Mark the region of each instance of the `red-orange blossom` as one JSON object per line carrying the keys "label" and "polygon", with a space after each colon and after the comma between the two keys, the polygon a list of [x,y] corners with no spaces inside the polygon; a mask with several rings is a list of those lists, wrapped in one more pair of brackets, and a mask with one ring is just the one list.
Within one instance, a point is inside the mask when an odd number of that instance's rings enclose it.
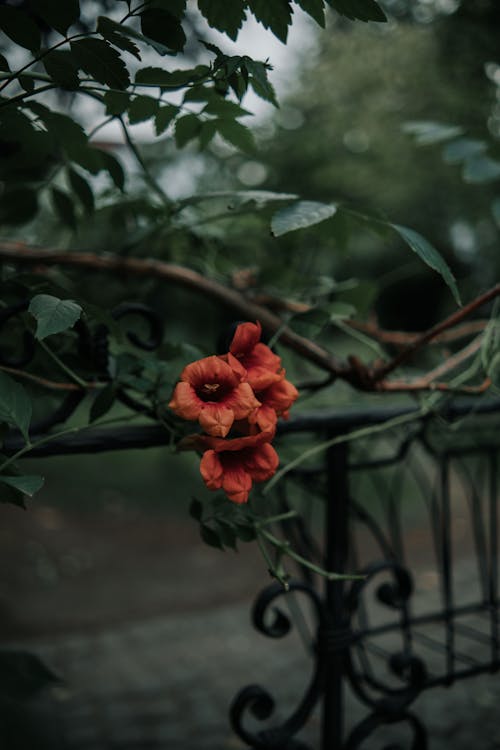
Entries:
{"label": "red-orange blossom", "polygon": [[297,390],[285,377],[280,358],[266,345],[261,342],[261,323],[243,323],[238,326],[226,355],[209,356],[187,365],[182,372],[169,405],[177,415],[187,420],[198,422],[206,434],[196,434],[182,441],[184,449],[188,447],[204,451],[200,465],[200,471],[207,487],[212,490],[223,489],[230,500],[236,503],[246,503],[253,483],[268,480],[275,472],[279,462],[278,455],[270,443],[274,436],[278,415],[287,418],[289,409],[298,396]]}

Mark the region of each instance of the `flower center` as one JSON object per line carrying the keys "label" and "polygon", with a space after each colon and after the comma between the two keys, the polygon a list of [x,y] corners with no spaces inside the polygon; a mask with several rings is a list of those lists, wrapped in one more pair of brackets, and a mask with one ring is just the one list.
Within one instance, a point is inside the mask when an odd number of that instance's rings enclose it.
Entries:
{"label": "flower center", "polygon": [[210,394],[210,395],[214,393],[220,388],[220,384],[218,383],[205,383],[202,388],[202,389],[205,393]]}
{"label": "flower center", "polygon": [[204,401],[218,401],[224,396],[226,388],[220,383],[205,383],[197,388],[198,396]]}

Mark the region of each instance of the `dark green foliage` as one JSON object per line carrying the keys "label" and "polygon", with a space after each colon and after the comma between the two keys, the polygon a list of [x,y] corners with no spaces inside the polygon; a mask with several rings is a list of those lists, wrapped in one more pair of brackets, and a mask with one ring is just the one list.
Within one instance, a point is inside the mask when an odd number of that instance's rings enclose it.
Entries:
{"label": "dark green foliage", "polygon": [[28,431],[31,419],[32,411],[32,406],[31,401],[24,387],[6,374],[0,371],[0,423],[4,422],[11,426],[16,427],[21,431],[26,441],[28,440]]}
{"label": "dark green foliage", "polygon": [[47,73],[52,79],[56,85],[64,89],[72,90],[77,89],[79,85],[78,66],[72,54],[65,50],[53,50],[43,57],[43,64]]}
{"label": "dark green foliage", "polygon": [[62,223],[73,229],[76,229],[76,219],[73,201],[69,194],[58,188],[54,187],[51,190],[51,197],[53,206],[55,211]]}
{"label": "dark green foliage", "polygon": [[115,22],[111,19],[102,16],[98,18],[97,30],[108,42],[122,50],[130,53],[139,60],[141,60],[141,56],[139,48],[135,42],[130,38],[130,31],[126,29],[123,25]]}
{"label": "dark green foliage", "polygon": [[28,187],[20,187],[11,189],[7,188],[2,197],[0,204],[0,224],[13,225],[25,223],[31,219],[35,215],[38,210],[38,199],[36,191]]}
{"label": "dark green foliage", "polygon": [[235,40],[245,18],[245,0],[233,0],[229,3],[224,0],[198,0],[198,8],[207,20],[210,26],[218,30],[226,33],[231,39]]}
{"label": "dark green foliage", "polygon": [[93,38],[79,40],[71,43],[71,50],[78,67],[87,73],[98,82],[107,85],[113,88],[124,89],[131,83],[126,66],[119,53],[106,41]]}
{"label": "dark green foliage", "polygon": [[269,28],[283,43],[286,43],[288,31],[288,27],[290,26],[292,17],[292,9],[290,0],[276,0],[272,3],[267,0],[247,0],[250,10],[265,28]]}
{"label": "dark green foliage", "polygon": [[171,105],[165,105],[158,108],[155,118],[155,126],[156,134],[160,135],[165,132],[169,125],[176,116],[178,112],[177,108]]}
{"label": "dark green foliage", "polygon": [[146,10],[141,13],[141,30],[145,36],[163,45],[171,51],[175,53],[182,51],[186,42],[186,37],[184,31],[178,18],[167,11],[153,8]]}
{"label": "dark green foliage", "polygon": [[134,98],[129,105],[128,110],[129,122],[132,124],[150,119],[155,116],[159,108],[159,104],[158,100],[146,95],[142,95]]}
{"label": "dark green foliage", "polygon": [[90,410],[89,421],[91,423],[106,415],[112,407],[115,401],[116,395],[116,387],[114,383],[110,383],[97,393]]}
{"label": "dark green foliage", "polygon": [[373,0],[327,0],[328,3],[334,10],[352,20],[383,22],[387,20],[385,14],[379,4]]}
{"label": "dark green foliage", "polygon": [[323,28],[325,27],[325,17],[324,0],[296,0],[301,9],[307,13]]}
{"label": "dark green foliage", "polygon": [[0,28],[12,41],[20,46],[33,52],[37,52],[40,48],[41,40],[40,32],[36,23],[30,15],[20,8],[4,5],[0,5]]}
{"label": "dark green foliage", "polygon": [[65,35],[69,27],[79,19],[80,13],[79,0],[65,0],[62,2],[59,0],[29,0],[29,6],[46,24],[60,33]]}
{"label": "dark green foliage", "polygon": [[48,336],[65,331],[73,327],[76,322],[80,317],[82,308],[72,300],[62,300],[51,295],[43,294],[38,294],[31,300],[28,311],[33,315],[37,322],[37,326],[35,335],[38,340],[42,340]]}
{"label": "dark green foliage", "polygon": [[187,144],[190,141],[196,138],[201,128],[201,123],[198,117],[192,113],[187,115],[184,115],[176,120],[175,131],[175,138],[177,146],[181,148]]}

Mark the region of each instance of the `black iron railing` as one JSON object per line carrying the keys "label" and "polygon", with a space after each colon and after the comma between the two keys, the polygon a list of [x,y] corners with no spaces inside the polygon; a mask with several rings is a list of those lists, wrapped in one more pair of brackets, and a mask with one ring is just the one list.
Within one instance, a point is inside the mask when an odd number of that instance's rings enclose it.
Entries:
{"label": "black iron railing", "polygon": [[[318,705],[322,707],[321,750],[350,750],[373,747],[377,733],[384,725],[406,724],[411,736],[409,744],[384,744],[385,750],[405,747],[422,750],[428,747],[426,729],[411,705],[422,692],[437,686],[448,686],[465,677],[495,671],[500,667],[498,567],[498,463],[500,402],[484,399],[459,403],[400,428],[351,443],[347,441],[329,446],[318,465],[301,465],[284,477],[278,487],[282,509],[314,505],[322,509],[322,519],[315,515],[308,524],[301,515],[283,522],[281,531],[302,555],[331,571],[364,574],[362,579],[350,581],[325,581],[299,565],[287,591],[276,581],[259,594],[252,612],[253,625],[266,636],[282,639],[294,625],[278,605],[285,596],[301,600],[305,616],[313,622],[312,674],[297,707],[282,724],[273,725],[274,699],[264,686],[246,686],[234,699],[230,712],[233,729],[248,746],[260,750],[305,750],[308,746],[296,738]],[[156,446],[168,443],[168,433],[154,425],[118,429],[90,428],[36,446],[29,456],[63,455]],[[379,425],[413,410],[398,407],[301,416],[280,426],[280,440],[284,448],[292,435],[313,441],[343,436],[360,427]],[[352,727],[345,720],[344,693],[347,686],[366,707],[366,717]],[[466,586],[456,587],[455,574],[465,558],[473,574]],[[12,433],[4,442],[4,454],[14,454],[21,446],[21,438]],[[430,590],[422,605],[421,590]]]}

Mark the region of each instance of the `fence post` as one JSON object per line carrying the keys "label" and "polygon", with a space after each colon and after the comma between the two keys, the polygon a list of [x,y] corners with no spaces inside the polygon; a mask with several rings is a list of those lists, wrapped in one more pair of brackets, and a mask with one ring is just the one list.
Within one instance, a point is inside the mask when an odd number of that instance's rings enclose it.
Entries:
{"label": "fence post", "polygon": [[[319,659],[323,660],[325,680],[324,689],[321,750],[341,750],[344,731],[343,681],[344,677],[345,650],[342,646],[342,636],[346,628],[344,605],[344,581],[325,581],[326,638],[319,638]],[[345,572],[348,552],[348,506],[349,498],[348,465],[348,445],[344,443],[330,447],[326,452],[327,475],[327,490],[325,514],[325,566],[328,571]]]}

